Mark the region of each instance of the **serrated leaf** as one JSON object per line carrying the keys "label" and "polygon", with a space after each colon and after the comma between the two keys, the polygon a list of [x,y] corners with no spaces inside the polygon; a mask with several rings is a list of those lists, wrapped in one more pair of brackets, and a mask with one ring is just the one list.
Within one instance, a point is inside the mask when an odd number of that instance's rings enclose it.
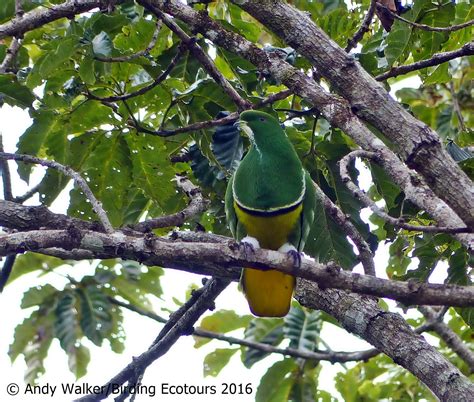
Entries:
{"label": "serrated leaf", "polygon": [[80,300],[80,325],[84,335],[96,345],[101,346],[103,339],[109,335],[112,327],[112,318],[110,312],[110,303],[107,298],[107,296],[94,286],[90,286],[84,289],[78,289],[78,293]]}
{"label": "serrated leaf", "polygon": [[[232,310],[220,310],[203,318],[198,328],[209,331],[219,333],[225,333],[233,331],[237,329],[246,327],[252,318],[252,316],[248,315],[241,316]],[[198,348],[207,343],[212,339],[194,336],[195,342],[194,347]]]}
{"label": "serrated leaf", "polygon": [[262,378],[256,392],[255,401],[258,402],[285,402],[289,400],[289,395],[294,382],[293,378],[289,374],[298,367],[293,359],[289,358],[285,358],[284,360],[274,363],[267,371]]}
{"label": "serrated leaf", "polygon": [[229,347],[224,349],[217,349],[207,355],[204,359],[203,374],[205,377],[210,376],[217,377],[221,370],[226,366],[230,359],[239,349],[237,348],[230,349]]}
{"label": "serrated leaf", "polygon": [[322,322],[319,311],[311,311],[298,307],[292,306],[292,307],[287,315],[284,319],[284,325],[283,330],[286,337],[290,339],[290,347],[294,349],[312,351],[314,351],[317,347],[319,339],[319,335],[322,327]]}
{"label": "serrated leaf", "polygon": [[[245,332],[245,339],[252,342],[256,342],[268,344],[274,346],[280,344],[284,337],[283,328],[284,323],[283,319],[278,319],[274,318],[270,319],[264,319],[254,318],[249,324]],[[270,353],[250,348],[245,348],[242,354],[242,359],[245,367],[250,368],[253,364],[269,355]]]}
{"label": "serrated leaf", "polygon": [[122,353],[125,348],[125,337],[126,339],[125,331],[123,327],[123,315],[121,310],[114,306],[111,310],[112,320],[112,324],[110,334],[108,338],[107,338],[110,344],[112,351],[116,353]]}
{"label": "serrated leaf", "polygon": [[13,341],[9,348],[8,354],[13,364],[16,359],[24,350],[30,341],[32,341],[36,335],[37,332],[36,327],[38,314],[37,310],[28,317],[23,320],[23,322],[17,325],[14,332]]}

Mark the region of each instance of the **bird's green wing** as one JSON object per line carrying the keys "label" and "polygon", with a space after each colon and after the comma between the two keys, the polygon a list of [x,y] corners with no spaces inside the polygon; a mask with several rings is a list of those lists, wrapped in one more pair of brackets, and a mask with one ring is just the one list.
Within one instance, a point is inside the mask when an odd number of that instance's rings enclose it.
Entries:
{"label": "bird's green wing", "polygon": [[316,194],[313,182],[308,172],[305,170],[305,181],[306,189],[303,201],[303,209],[298,223],[290,235],[289,242],[296,247],[298,251],[303,251],[307,238],[314,220],[316,205]]}
{"label": "bird's green wing", "polygon": [[231,232],[234,238],[239,241],[246,235],[245,230],[242,224],[240,224],[234,208],[234,200],[232,186],[233,181],[234,177],[232,176],[229,181],[227,187],[225,197],[225,209],[227,222]]}

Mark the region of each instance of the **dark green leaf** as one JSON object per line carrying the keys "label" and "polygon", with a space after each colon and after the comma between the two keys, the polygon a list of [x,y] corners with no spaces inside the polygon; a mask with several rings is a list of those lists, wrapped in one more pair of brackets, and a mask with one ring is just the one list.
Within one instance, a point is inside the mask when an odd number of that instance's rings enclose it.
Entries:
{"label": "dark green leaf", "polygon": [[[254,318],[248,326],[245,332],[245,339],[252,342],[256,342],[268,344],[274,346],[280,344],[284,337],[283,328],[284,323],[282,319],[264,319]],[[250,348],[245,348],[242,357],[245,367],[250,368],[255,363],[269,355],[270,353]]]}
{"label": "dark green leaf", "polygon": [[217,349],[210,353],[204,358],[204,364],[203,373],[204,377],[209,376],[217,377],[221,370],[226,366],[230,359],[239,349],[237,348],[230,349],[229,347],[225,349]]}
{"label": "dark green leaf", "polygon": [[294,381],[289,374],[297,368],[295,361],[290,358],[285,358],[284,360],[274,363],[267,371],[262,378],[258,387],[255,399],[256,402],[285,402],[289,400],[289,395]]}

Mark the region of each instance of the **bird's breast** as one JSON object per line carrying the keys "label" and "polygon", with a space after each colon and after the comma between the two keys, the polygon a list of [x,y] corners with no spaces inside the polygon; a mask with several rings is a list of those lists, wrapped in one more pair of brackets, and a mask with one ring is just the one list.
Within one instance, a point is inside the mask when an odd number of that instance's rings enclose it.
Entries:
{"label": "bird's breast", "polygon": [[245,209],[241,207],[234,201],[234,206],[238,220],[242,223],[245,228],[247,235],[256,238],[259,242],[261,247],[264,248],[276,250],[288,241],[289,236],[299,219],[302,211],[302,202],[293,208],[289,208],[283,209],[280,214],[279,211],[273,211],[270,213],[260,212],[256,213]]}

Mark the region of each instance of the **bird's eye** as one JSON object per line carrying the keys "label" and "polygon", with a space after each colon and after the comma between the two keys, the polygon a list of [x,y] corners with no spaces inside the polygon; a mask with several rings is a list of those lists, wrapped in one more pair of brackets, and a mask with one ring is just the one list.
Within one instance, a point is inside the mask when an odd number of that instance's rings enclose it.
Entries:
{"label": "bird's eye", "polygon": [[263,122],[267,121],[266,120],[264,117],[260,117],[259,120]]}

